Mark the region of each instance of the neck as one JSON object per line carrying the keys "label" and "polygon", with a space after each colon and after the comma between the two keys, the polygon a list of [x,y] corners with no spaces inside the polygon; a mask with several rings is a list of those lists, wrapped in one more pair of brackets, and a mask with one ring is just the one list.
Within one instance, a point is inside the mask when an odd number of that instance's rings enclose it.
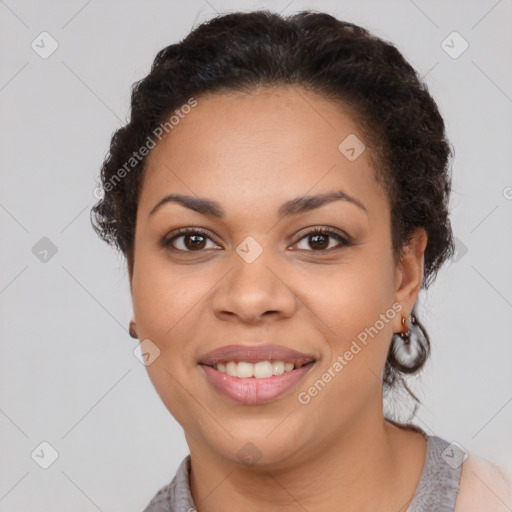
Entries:
{"label": "neck", "polygon": [[385,421],[380,410],[378,414],[367,414],[356,421],[342,433],[337,432],[331,439],[322,438],[322,444],[302,451],[300,455],[275,465],[270,469],[261,469],[256,466],[247,468],[220,457],[192,439],[188,439],[191,455],[191,469],[190,482],[192,495],[198,512],[211,512],[221,510],[259,510],[280,508],[280,512],[296,511],[301,508],[310,512],[329,509],[338,510],[341,502],[344,512],[357,511],[391,510],[404,511],[412,498],[420,477],[425,458],[425,442],[421,434],[400,429]]}

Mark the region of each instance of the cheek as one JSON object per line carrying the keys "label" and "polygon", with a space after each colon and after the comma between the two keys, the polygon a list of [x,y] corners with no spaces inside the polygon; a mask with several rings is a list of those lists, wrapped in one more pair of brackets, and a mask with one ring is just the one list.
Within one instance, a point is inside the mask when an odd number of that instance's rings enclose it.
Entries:
{"label": "cheek", "polygon": [[132,286],[132,296],[137,325],[139,331],[158,340],[167,340],[198,301],[207,292],[207,286],[198,281],[197,277],[198,273],[191,266],[178,270],[168,263],[161,256],[141,248],[135,259]]}
{"label": "cheek", "polygon": [[168,351],[162,351],[160,356],[150,365],[146,367],[147,372],[152,384],[164,405],[179,424],[189,433],[193,433],[198,431],[197,420],[205,417],[207,410],[202,404],[201,399],[193,398],[196,394],[194,390],[193,379],[198,377],[192,372],[186,371],[180,358],[176,355],[179,351]]}
{"label": "cheek", "polygon": [[192,266],[179,272],[153,253],[140,250],[135,259],[132,283],[132,297],[138,332],[140,340],[149,339],[155,344],[160,354],[146,368],[149,377],[156,391],[167,408],[180,424],[187,425],[190,421],[190,411],[194,404],[186,390],[190,388],[197,369],[194,358],[192,338],[197,335],[197,318],[195,314],[201,306],[200,301],[206,294],[211,285],[198,278],[199,273],[192,271]]}
{"label": "cheek", "polygon": [[382,378],[392,333],[392,320],[398,314],[393,307],[393,295],[389,287],[389,278],[384,277],[378,272],[350,272],[346,269],[326,281],[323,292],[309,292],[307,306],[312,309],[316,316],[315,325],[325,339],[325,358],[314,377],[300,389],[302,403],[311,402],[307,407],[323,418],[325,431],[337,431],[340,423],[347,422],[370,404],[375,404],[381,401]]}
{"label": "cheek", "polygon": [[341,355],[348,363],[344,371],[348,379],[358,381],[371,377],[369,369],[378,376],[381,371],[386,359],[393,328],[392,320],[398,314],[393,307],[394,296],[393,265],[391,254],[387,255],[385,251],[370,251],[368,246],[348,262],[325,274],[315,276],[315,286],[311,286],[310,278],[304,278],[304,302],[320,321],[315,322],[328,342],[332,354],[330,364]]}
{"label": "cheek", "polygon": [[156,390],[173,415],[180,415],[180,411],[175,409],[182,402],[187,402],[187,397],[181,395],[183,389],[187,388],[195,365],[194,356],[191,351],[194,344],[189,342],[195,331],[194,306],[199,307],[198,301],[201,288],[192,276],[188,279],[176,275],[169,266],[141,250],[135,258],[132,286],[132,296],[139,340],[149,339],[158,349],[158,356],[146,369]]}

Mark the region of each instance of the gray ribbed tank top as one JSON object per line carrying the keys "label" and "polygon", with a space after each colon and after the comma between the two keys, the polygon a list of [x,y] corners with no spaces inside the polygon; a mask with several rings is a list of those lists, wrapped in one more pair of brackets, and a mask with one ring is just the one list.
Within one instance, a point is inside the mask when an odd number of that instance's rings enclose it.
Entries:
{"label": "gray ribbed tank top", "polygon": [[[427,442],[425,463],[413,499],[406,512],[453,512],[459,488],[461,471],[462,453],[460,449],[441,438],[424,434]],[[169,484],[159,490],[143,512],[195,512],[195,506],[192,499],[189,483],[190,461],[190,454],[181,463],[174,478]]]}
{"label": "gray ribbed tank top", "polygon": [[439,437],[426,435],[427,446],[426,457],[422,473],[412,501],[406,512],[454,512],[455,504],[458,493],[464,453],[460,448]]}

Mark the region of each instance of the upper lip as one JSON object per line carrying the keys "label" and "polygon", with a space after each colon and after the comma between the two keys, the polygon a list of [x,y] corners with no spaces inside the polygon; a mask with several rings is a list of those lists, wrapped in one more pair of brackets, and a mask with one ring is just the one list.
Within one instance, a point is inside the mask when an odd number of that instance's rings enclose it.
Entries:
{"label": "upper lip", "polygon": [[201,357],[199,363],[204,365],[213,366],[219,363],[226,363],[230,361],[241,361],[255,363],[268,360],[288,362],[297,366],[301,366],[315,360],[312,355],[300,352],[280,345],[272,344],[263,344],[259,345],[230,345],[224,346],[209,352]]}

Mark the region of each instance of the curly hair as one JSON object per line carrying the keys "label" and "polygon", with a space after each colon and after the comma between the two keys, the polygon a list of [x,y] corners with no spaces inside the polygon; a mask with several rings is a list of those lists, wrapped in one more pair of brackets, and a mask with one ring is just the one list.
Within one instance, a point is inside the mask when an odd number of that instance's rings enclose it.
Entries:
{"label": "curly hair", "polygon": [[[132,158],[136,149],[144,147],[152,133],[179,108],[202,94],[229,91],[251,92],[260,87],[299,86],[329,99],[340,101],[350,111],[365,137],[376,180],[383,185],[388,197],[391,213],[391,232],[393,255],[397,262],[417,226],[425,229],[429,240],[424,253],[423,288],[428,288],[444,261],[455,252],[448,212],[451,178],[448,164],[453,151],[445,135],[445,126],[436,104],[419,76],[394,45],[375,36],[360,26],[339,20],[327,14],[308,10],[286,17],[267,11],[227,14],[216,17],[196,27],[181,42],[167,46],[158,52],[148,75],[133,85],[131,99],[131,116],[129,122],[112,135],[109,153],[101,168],[101,184],[105,194],[90,211],[93,228],[104,240],[119,248],[132,266],[138,195],[142,184],[146,157]],[[393,335],[382,384],[392,387],[398,378],[405,385],[403,374],[412,374],[422,368],[430,353],[430,339],[421,322],[416,321],[411,325],[412,339],[416,346],[413,358],[403,357],[413,352],[406,346],[400,347],[400,338]],[[127,169],[126,164],[130,159],[132,168]]]}

